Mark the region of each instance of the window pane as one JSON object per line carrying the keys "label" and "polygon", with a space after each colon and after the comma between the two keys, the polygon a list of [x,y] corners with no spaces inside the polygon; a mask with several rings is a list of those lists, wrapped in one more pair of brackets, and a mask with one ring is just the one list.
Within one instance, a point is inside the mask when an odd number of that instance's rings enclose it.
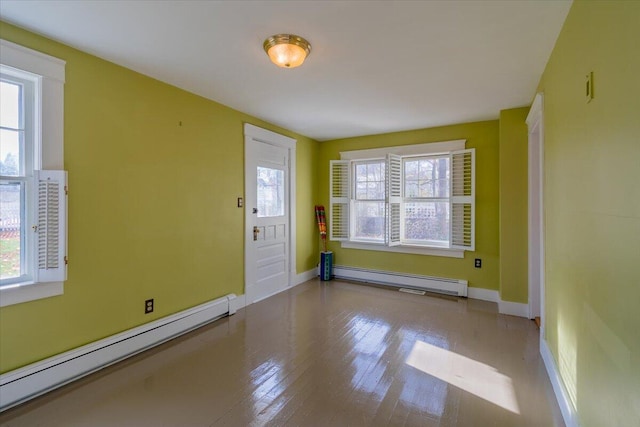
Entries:
{"label": "window pane", "polygon": [[267,217],[284,216],[285,212],[284,199],[284,171],[279,169],[273,169],[259,166],[257,169],[257,199],[258,217]]}
{"label": "window pane", "polygon": [[0,83],[0,111],[2,112],[0,115],[0,126],[15,129],[21,128],[20,123],[20,112],[21,86],[12,82],[2,81]]}
{"label": "window pane", "polygon": [[370,239],[383,240],[384,238],[385,220],[385,202],[367,202],[357,201],[355,204],[355,227],[354,238],[359,239]]}
{"label": "window pane", "polygon": [[21,276],[21,237],[22,233],[21,226],[22,184],[13,182],[1,182],[0,188],[0,279],[9,279]]}
{"label": "window pane", "polygon": [[445,198],[449,197],[449,181],[450,177],[449,168],[449,157],[434,157],[432,158],[426,158],[406,160],[404,164],[405,172],[405,197],[412,198]]}
{"label": "window pane", "polygon": [[357,164],[356,167],[356,181],[359,182],[366,182],[367,180],[367,165],[365,164]]}
{"label": "window pane", "polygon": [[449,240],[449,203],[445,202],[413,202],[404,204],[404,239],[411,240],[438,241],[445,245]]}
{"label": "window pane", "polygon": [[381,174],[382,169],[381,164],[377,163],[378,164],[368,164],[368,172],[367,170],[368,176],[368,181],[380,181],[384,178],[382,178],[382,172]]}
{"label": "window pane", "polygon": [[21,166],[20,151],[20,141],[24,131],[18,131],[3,129],[0,132],[0,175],[11,176],[18,176],[23,174]]}
{"label": "window pane", "polygon": [[405,179],[410,180],[417,180],[418,178],[418,161],[410,160],[409,161],[405,161],[405,172],[404,170]]}
{"label": "window pane", "polygon": [[378,182],[369,182],[368,184],[367,199],[385,199],[385,188],[384,183]]}
{"label": "window pane", "polygon": [[383,161],[374,161],[376,162],[360,163],[355,165],[355,197],[359,200],[383,200],[385,197],[385,165]]}
{"label": "window pane", "polygon": [[356,198],[359,199],[366,199],[367,197],[367,188],[368,186],[366,182],[357,182],[356,185]]}

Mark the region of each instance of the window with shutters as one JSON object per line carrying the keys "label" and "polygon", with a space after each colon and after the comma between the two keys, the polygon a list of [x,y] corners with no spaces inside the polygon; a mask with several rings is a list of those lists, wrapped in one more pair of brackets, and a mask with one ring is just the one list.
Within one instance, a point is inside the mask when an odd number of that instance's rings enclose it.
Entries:
{"label": "window with shutters", "polygon": [[67,194],[66,171],[42,169],[63,169],[63,102],[64,62],[60,60],[0,39],[2,54],[0,61],[0,160],[0,307],[61,294],[66,276],[66,202]]}
{"label": "window with shutters", "polygon": [[343,247],[359,249],[378,250],[458,257],[462,257],[465,250],[474,251],[474,201],[474,180],[475,149],[464,149],[465,140],[345,152],[341,153],[341,160],[330,161],[330,239],[342,242]]}

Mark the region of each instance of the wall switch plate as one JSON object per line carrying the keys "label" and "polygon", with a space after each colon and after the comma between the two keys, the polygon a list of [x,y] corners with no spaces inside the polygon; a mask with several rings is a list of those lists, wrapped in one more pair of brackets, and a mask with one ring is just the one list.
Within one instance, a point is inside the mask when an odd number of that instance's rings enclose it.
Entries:
{"label": "wall switch plate", "polygon": [[481,268],[482,264],[482,263],[481,259],[476,258],[475,261],[475,268]]}
{"label": "wall switch plate", "polygon": [[154,310],[154,299],[149,299],[145,301],[145,314],[148,314],[153,312]]}
{"label": "wall switch plate", "polygon": [[242,208],[243,206],[243,199],[242,197],[238,197],[237,200],[237,206],[238,208]]}

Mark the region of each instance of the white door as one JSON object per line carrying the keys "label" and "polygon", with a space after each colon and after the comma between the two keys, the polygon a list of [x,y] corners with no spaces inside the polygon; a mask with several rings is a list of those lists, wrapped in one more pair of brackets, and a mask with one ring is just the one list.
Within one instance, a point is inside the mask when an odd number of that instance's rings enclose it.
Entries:
{"label": "white door", "polygon": [[278,145],[279,139],[285,137],[260,129],[262,138],[259,138],[247,131],[247,124],[245,130],[245,249],[245,293],[248,305],[286,289],[290,282],[290,223],[291,200],[290,193],[290,149]]}

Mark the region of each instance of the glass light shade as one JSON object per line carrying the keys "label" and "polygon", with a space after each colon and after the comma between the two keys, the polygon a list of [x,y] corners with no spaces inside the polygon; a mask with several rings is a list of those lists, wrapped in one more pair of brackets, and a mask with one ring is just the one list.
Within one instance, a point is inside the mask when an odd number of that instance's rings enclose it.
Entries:
{"label": "glass light shade", "polygon": [[282,68],[294,68],[300,66],[304,61],[310,52],[311,47],[306,40],[298,36],[287,34],[280,34],[266,38],[263,47],[273,63]]}
{"label": "glass light shade", "polygon": [[270,48],[267,52],[272,62],[280,67],[289,68],[293,68],[301,65],[304,61],[306,57],[306,53],[304,49],[296,45],[284,44],[280,44]]}

